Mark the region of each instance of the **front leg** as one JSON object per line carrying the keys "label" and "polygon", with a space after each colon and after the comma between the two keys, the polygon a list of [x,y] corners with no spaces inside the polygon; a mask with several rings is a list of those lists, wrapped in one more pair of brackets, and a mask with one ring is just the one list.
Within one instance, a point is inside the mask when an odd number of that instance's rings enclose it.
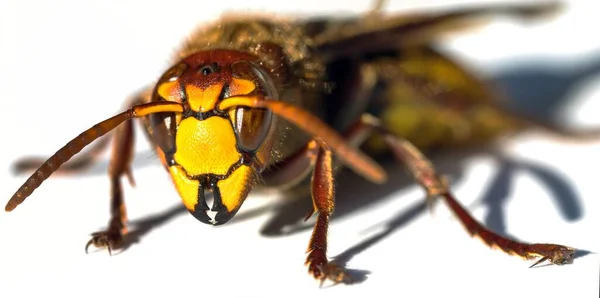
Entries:
{"label": "front leg", "polygon": [[112,193],[111,210],[111,218],[108,230],[92,234],[93,238],[86,246],[86,250],[92,244],[102,247],[108,247],[110,253],[113,245],[121,244],[124,235],[127,231],[126,226],[126,215],[120,179],[124,175],[128,176],[130,183],[134,184],[130,166],[133,155],[133,134],[132,119],[144,117],[152,114],[168,112],[182,113],[183,109],[179,103],[167,102],[152,102],[132,105],[129,109],[100,122],[79,134],[46,160],[19,188],[7,203],[5,207],[6,212],[12,211],[28,197],[62,165],[88,145],[109,132],[117,128],[116,139],[109,169],[109,174],[111,178]]}
{"label": "front leg", "polygon": [[326,255],[327,251],[327,237],[329,221],[334,209],[335,202],[332,166],[332,152],[326,145],[314,139],[309,145],[308,155],[314,165],[314,169],[311,183],[312,189],[313,209],[306,219],[308,219],[314,212],[318,213],[317,218],[309,244],[307,252],[308,256],[306,260],[306,264],[309,268],[309,273],[313,275],[316,279],[320,280],[322,285],[326,278],[336,283],[350,281],[349,277],[343,269],[339,266],[329,262]]}
{"label": "front leg", "polygon": [[110,220],[106,230],[96,232],[92,234],[92,239],[89,240],[85,247],[86,254],[91,245],[100,248],[106,248],[111,255],[112,249],[120,247],[123,243],[123,237],[127,232],[127,215],[125,203],[123,197],[123,193],[121,179],[124,175],[128,176],[130,184],[134,185],[134,182],[130,166],[133,156],[134,133],[132,120],[125,122],[118,127],[114,136],[114,141],[112,154],[109,167],[109,172],[111,187]]}
{"label": "front leg", "polygon": [[[120,248],[123,244],[123,238],[128,231],[127,226],[127,215],[125,202],[124,202],[121,178],[126,175],[132,187],[135,183],[131,170],[131,163],[133,159],[135,134],[132,120],[128,120],[116,128],[113,138],[113,145],[108,172],[110,179],[111,186],[110,217],[107,230],[98,231],[91,234],[92,238],[87,243],[85,247],[86,254],[88,252],[88,248],[92,245],[98,248],[106,248],[111,255],[114,248]],[[137,94],[126,102],[128,107],[148,102],[151,89],[146,88],[145,90]]]}

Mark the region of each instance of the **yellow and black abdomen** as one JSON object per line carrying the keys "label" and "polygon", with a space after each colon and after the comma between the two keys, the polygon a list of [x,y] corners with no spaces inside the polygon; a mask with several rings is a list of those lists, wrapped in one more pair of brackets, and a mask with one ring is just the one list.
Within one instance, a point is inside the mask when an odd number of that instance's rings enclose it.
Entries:
{"label": "yellow and black abdomen", "polygon": [[[453,147],[470,146],[487,143],[500,136],[515,131],[521,127],[523,123],[503,111],[498,94],[482,81],[466,71],[454,61],[428,46],[421,46],[381,54],[354,60],[337,61],[331,64],[330,73],[339,89],[334,91],[333,103],[341,108],[337,110],[333,107],[328,108],[336,128],[343,131],[363,113],[367,112],[379,118],[387,130],[410,141],[422,150]],[[379,152],[385,150],[385,146],[378,136],[373,136],[367,143],[367,148]]]}

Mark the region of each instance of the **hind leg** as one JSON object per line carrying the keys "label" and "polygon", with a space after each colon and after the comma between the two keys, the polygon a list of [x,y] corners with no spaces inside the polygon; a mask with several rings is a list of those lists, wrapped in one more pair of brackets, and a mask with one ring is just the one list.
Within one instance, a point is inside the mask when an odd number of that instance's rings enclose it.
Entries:
{"label": "hind leg", "polygon": [[376,118],[370,115],[363,115],[362,119],[358,126],[369,129],[383,137],[385,143],[391,150],[399,162],[405,165],[413,177],[425,190],[429,203],[438,198],[443,199],[471,236],[479,236],[489,247],[497,247],[508,254],[515,254],[529,260],[540,256],[540,259],[532,267],[546,260],[559,265],[573,262],[574,249],[565,246],[553,244],[529,244],[517,241],[497,234],[484,226],[472,217],[464,207],[459,203],[451,192],[443,178],[436,171],[431,163],[419,150],[406,140],[387,131]]}

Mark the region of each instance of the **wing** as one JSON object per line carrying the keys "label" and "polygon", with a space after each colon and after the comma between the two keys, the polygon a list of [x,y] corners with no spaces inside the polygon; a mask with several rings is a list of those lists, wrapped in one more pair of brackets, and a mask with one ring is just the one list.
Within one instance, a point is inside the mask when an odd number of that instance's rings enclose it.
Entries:
{"label": "wing", "polygon": [[317,18],[299,21],[306,34],[313,38],[315,47],[326,61],[363,55],[376,52],[393,50],[403,47],[428,44],[446,34],[458,32],[476,27],[484,23],[494,16],[506,16],[526,20],[531,20],[552,15],[560,11],[561,5],[557,2],[548,2],[533,4],[503,4],[454,9],[442,12],[428,12],[387,16],[380,12],[371,13],[361,17],[353,17],[336,19],[326,18]]}

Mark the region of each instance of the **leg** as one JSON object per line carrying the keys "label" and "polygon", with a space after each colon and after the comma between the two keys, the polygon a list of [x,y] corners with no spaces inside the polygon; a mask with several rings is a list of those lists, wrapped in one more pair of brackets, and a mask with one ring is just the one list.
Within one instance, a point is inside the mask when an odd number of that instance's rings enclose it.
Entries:
{"label": "leg", "polygon": [[109,169],[109,175],[111,183],[111,193],[110,218],[108,227],[106,230],[98,232],[92,234],[92,239],[86,244],[86,252],[91,244],[97,247],[104,247],[108,249],[109,253],[112,253],[112,248],[122,245],[123,236],[127,233],[126,221],[127,221],[126,207],[123,198],[121,179],[123,175],[127,175],[133,186],[134,182],[130,166],[133,156],[134,133],[132,120],[128,120],[116,129],[112,154]]}
{"label": "leg", "polygon": [[[352,281],[342,267],[328,261],[326,256],[327,248],[327,237],[329,220],[334,211],[335,199],[335,195],[333,177],[333,163],[331,150],[325,145],[313,140],[304,151],[306,157],[314,168],[313,174],[311,182],[312,190],[313,208],[305,220],[308,220],[315,212],[319,213],[315,224],[307,252],[309,254],[305,264],[309,266],[309,273],[321,281],[321,285],[327,279],[337,283],[341,282],[348,283]],[[343,136],[350,146],[358,147],[366,140],[373,130],[369,127],[364,125],[353,125]]]}
{"label": "leg", "polygon": [[385,142],[390,148],[398,160],[404,164],[415,179],[425,190],[427,194],[427,198],[430,202],[439,197],[443,199],[458,218],[466,229],[469,234],[473,236],[478,236],[489,246],[495,246],[507,253],[513,253],[527,259],[532,259],[538,257],[542,258],[531,266],[532,267],[546,260],[559,265],[569,263],[573,260],[574,249],[560,245],[550,244],[529,244],[515,241],[506,237],[501,236],[488,229],[474,219],[458,202],[451,193],[444,180],[436,172],[433,166],[427,158],[422,155],[420,151],[409,142],[387,132],[379,123],[379,120],[369,115],[362,116],[362,125],[370,127],[383,136]]}
{"label": "leg", "polygon": [[[332,151],[347,166],[366,178],[376,183],[384,183],[387,178],[385,171],[370,158],[355,148],[356,144],[349,135],[341,136],[318,118],[308,112],[283,102],[249,96],[236,96],[224,100],[219,106],[222,110],[237,106],[246,106],[256,108],[268,108],[275,114],[284,118],[315,137],[311,145],[319,148],[307,152],[317,152],[315,157],[310,158],[314,167],[312,183],[313,210],[319,213],[309,245],[307,262],[310,272],[317,278],[323,280],[328,278],[338,282],[347,280],[348,276],[341,268],[328,262],[326,257],[327,229],[329,220],[334,208],[334,191],[332,175]],[[542,257],[535,265],[548,259],[555,264],[564,264],[572,261],[574,249],[556,244],[526,244],[498,235],[478,223],[454,198],[443,179],[437,174],[432,164],[409,142],[388,132],[381,124],[379,120],[369,115],[363,115],[350,131],[350,135],[368,135],[368,132],[376,132],[383,136],[385,142],[400,161],[404,163],[418,183],[426,190],[429,200],[439,197],[443,198],[471,235],[479,235],[486,244],[496,246],[507,252],[512,252],[527,259]]]}
{"label": "leg", "polygon": [[[92,238],[86,245],[85,249],[87,254],[89,246],[93,244],[95,247],[106,248],[111,255],[112,253],[112,248],[119,247],[122,243],[123,237],[127,232],[127,216],[126,207],[123,196],[121,177],[126,174],[130,183],[133,187],[135,184],[131,170],[131,163],[133,158],[134,148],[134,133],[133,120],[128,120],[115,129],[114,139],[109,168],[109,174],[111,186],[110,220],[106,230],[93,233]],[[146,89],[139,93],[128,102],[128,105],[133,106],[149,101],[150,89]]]}
{"label": "leg", "polygon": [[316,141],[312,141],[310,146],[313,150],[312,160],[314,164],[314,170],[311,183],[312,185],[313,210],[307,217],[307,219],[316,211],[318,215],[309,244],[307,252],[308,256],[306,260],[306,264],[309,268],[309,273],[319,280],[323,283],[325,279],[329,279],[335,282],[348,282],[349,278],[342,268],[328,261],[326,256],[327,248],[327,237],[329,221],[334,209],[334,187],[332,171],[332,152],[326,145],[320,144]]}
{"label": "leg", "polygon": [[278,165],[275,173],[269,173],[263,178],[265,183],[274,184],[281,181],[271,176],[280,174],[286,177],[295,178],[311,172],[304,169],[314,168],[311,179],[313,207],[306,220],[317,211],[318,215],[307,250],[308,256],[305,263],[309,268],[309,272],[323,283],[326,278],[336,282],[350,282],[350,278],[340,266],[330,263],[327,259],[327,236],[329,221],[334,209],[333,153],[337,154],[338,160],[364,177],[376,183],[383,183],[387,178],[385,171],[371,159],[363,153],[356,149],[370,134],[371,128],[365,125],[352,127],[345,135],[340,135],[312,114],[280,101],[274,101],[243,96],[227,98],[220,106],[221,110],[236,106],[263,107],[268,108],[277,115],[282,117],[298,126],[315,137],[303,150]]}

